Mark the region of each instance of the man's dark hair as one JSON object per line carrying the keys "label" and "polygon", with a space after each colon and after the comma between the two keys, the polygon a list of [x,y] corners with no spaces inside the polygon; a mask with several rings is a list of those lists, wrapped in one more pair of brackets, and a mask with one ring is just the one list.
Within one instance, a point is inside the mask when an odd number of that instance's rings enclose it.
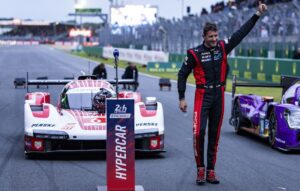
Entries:
{"label": "man's dark hair", "polygon": [[218,31],[217,26],[216,24],[207,22],[206,24],[205,22],[205,25],[203,29],[203,33],[204,37],[209,31]]}

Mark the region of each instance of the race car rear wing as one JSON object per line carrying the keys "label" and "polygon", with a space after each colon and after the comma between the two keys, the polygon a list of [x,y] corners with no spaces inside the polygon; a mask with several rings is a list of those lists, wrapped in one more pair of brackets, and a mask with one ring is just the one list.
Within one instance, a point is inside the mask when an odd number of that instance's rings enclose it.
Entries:
{"label": "race car rear wing", "polygon": [[139,84],[137,80],[133,79],[119,79],[118,82],[118,84],[116,80],[105,80],[107,81],[113,85],[116,86],[121,84],[122,86],[123,84],[126,89],[126,85],[132,86],[133,87],[133,91],[136,91],[138,87]]}
{"label": "race car rear wing", "polygon": [[286,91],[287,89],[296,83],[300,81],[300,77],[288,76],[281,76],[281,81],[279,84],[271,83],[256,83],[240,82],[236,82],[236,77],[234,74],[232,82],[232,97],[233,99],[236,91],[236,88],[237,86],[242,87],[263,87],[278,88],[282,88],[282,96]]}
{"label": "race car rear wing", "polygon": [[[134,79],[118,79],[118,83],[120,84],[124,84],[133,85],[137,83],[138,82]],[[97,80],[97,77],[94,75],[82,75],[78,77],[78,80],[82,80],[89,79]],[[113,85],[117,84],[116,79],[103,79],[106,81],[112,84]]]}
{"label": "race car rear wing", "polygon": [[[65,85],[74,80],[74,77],[66,77],[63,79],[58,79],[48,80],[47,78],[31,80],[28,79],[28,72],[27,74],[26,82],[27,92],[29,92],[28,87],[32,85],[38,85],[36,86],[45,85],[45,86],[52,85]],[[136,90],[138,86],[138,82],[136,80],[132,79],[120,79],[122,80],[118,80],[118,84],[125,85],[132,85],[134,90]],[[79,75],[78,80],[82,80],[89,79],[97,80],[96,76],[92,75],[86,75],[84,76],[80,76]],[[104,80],[114,85],[116,85],[116,80]]]}
{"label": "race car rear wing", "polygon": [[35,85],[38,87],[43,85],[48,87],[48,85],[64,85],[74,80],[74,76],[72,77],[66,77],[63,79],[53,80],[49,80],[48,77],[44,76],[46,77],[39,77],[34,80],[29,80],[29,75],[27,71],[26,82],[27,93],[28,91],[29,93],[28,87],[32,85],[32,86]]}
{"label": "race car rear wing", "polygon": [[236,82],[236,77],[234,74],[232,82],[232,97],[233,99],[236,91],[236,88],[237,86],[242,87],[264,87],[276,88],[280,88],[284,87],[280,84],[270,83],[256,83],[240,82]]}
{"label": "race car rear wing", "polygon": [[[134,85],[138,83],[136,80],[132,79],[119,79],[118,82],[119,84],[123,84]],[[112,84],[113,85],[117,84],[116,83],[116,80],[105,80],[108,82]]]}
{"label": "race car rear wing", "polygon": [[[103,79],[116,87],[117,83],[120,85],[132,85],[134,90],[136,90],[139,84],[138,83],[136,79],[118,79],[118,82],[117,81],[116,79],[108,79],[110,80]],[[97,77],[94,75],[82,75],[84,76],[80,76],[79,75],[78,80],[82,80],[89,79],[97,80]]]}
{"label": "race car rear wing", "polygon": [[[261,87],[278,88],[283,88],[282,83],[278,84],[272,83],[258,83],[242,82],[238,82],[236,81],[236,77],[237,76],[233,75],[232,86],[232,103],[231,105],[233,106],[235,101],[235,97],[236,87]],[[231,107],[231,116],[233,116],[234,109],[235,108]],[[232,118],[230,118],[229,123],[232,124]]]}
{"label": "race car rear wing", "polygon": [[27,86],[32,85],[64,85],[72,81],[73,80],[28,80],[27,82]]}

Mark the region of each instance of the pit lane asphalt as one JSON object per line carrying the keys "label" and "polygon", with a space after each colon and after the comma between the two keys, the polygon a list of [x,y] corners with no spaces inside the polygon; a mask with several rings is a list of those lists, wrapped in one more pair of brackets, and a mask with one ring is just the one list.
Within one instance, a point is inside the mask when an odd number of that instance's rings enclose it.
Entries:
{"label": "pit lane asphalt", "polygon": [[[300,164],[300,152],[286,154],[270,148],[266,142],[248,134],[240,136],[234,134],[233,128],[227,123],[230,111],[230,96],[226,95],[226,110],[221,135],[216,169],[221,185],[213,185],[207,184],[201,187],[195,185],[195,177],[196,171],[192,147],[192,107],[194,96],[194,87],[188,87],[186,95],[188,102],[188,116],[184,116],[178,109],[178,98],[176,88],[176,84],[172,83],[172,90],[159,91],[158,79],[139,75],[140,90],[144,96],[155,96],[163,104],[165,116],[165,144],[167,152],[158,156],[146,156],[138,154],[136,158],[136,185],[142,185],[146,191],[163,191],[226,190],[230,191],[237,190],[245,191],[260,190],[268,191],[285,190],[295,191],[299,190]],[[106,166],[104,153],[82,154],[63,154],[40,157],[34,160],[25,160],[23,152],[23,136],[24,116],[23,107],[26,90],[21,88],[14,89],[13,82],[14,77],[25,77],[27,70],[31,79],[42,76],[48,76],[50,80],[75,75],[80,75],[80,70],[88,71],[88,61],[86,60],[46,46],[12,46],[10,47],[0,47],[0,64],[1,68],[0,85],[0,191],[91,191],[96,190],[96,186],[106,184]],[[55,104],[62,87],[52,87],[43,90],[51,92],[51,102]],[[108,78],[114,78],[114,72],[113,68],[108,68]],[[91,62],[91,71],[96,63]],[[30,91],[37,91],[34,87]],[[120,70],[120,75],[124,72]]]}

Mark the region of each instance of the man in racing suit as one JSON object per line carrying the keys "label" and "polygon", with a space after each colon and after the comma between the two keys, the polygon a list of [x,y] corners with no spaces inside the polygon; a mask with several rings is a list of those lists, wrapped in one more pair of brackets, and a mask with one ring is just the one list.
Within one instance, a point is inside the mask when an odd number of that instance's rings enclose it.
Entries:
{"label": "man in racing suit", "polygon": [[[251,30],[261,15],[267,10],[267,6],[259,2],[257,11],[240,29],[231,36],[228,41],[218,40],[218,32],[215,24],[207,23],[203,30],[203,35],[204,41],[202,45],[188,50],[185,60],[178,74],[179,107],[185,113],[187,109],[187,104],[185,100],[186,81],[189,74],[193,71],[196,82],[196,90],[195,95],[193,124],[194,148],[194,152],[197,168],[197,176],[196,183],[199,185],[203,185],[206,181],[213,184],[217,184],[220,182],[216,177],[214,169],[215,167],[218,144],[223,117],[224,109],[224,93],[226,81],[227,69],[227,56],[241,41]],[[205,176],[204,151],[204,140],[207,121],[208,123],[208,139],[207,158],[206,179]]]}

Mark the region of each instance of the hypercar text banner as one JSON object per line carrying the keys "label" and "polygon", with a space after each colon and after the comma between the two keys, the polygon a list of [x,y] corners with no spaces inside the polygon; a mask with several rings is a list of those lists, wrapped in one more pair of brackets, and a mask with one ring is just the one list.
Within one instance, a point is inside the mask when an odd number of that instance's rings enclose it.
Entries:
{"label": "hypercar text banner", "polygon": [[135,167],[134,163],[135,157],[134,117],[134,99],[107,99],[106,107],[107,106],[106,112],[107,122],[107,143],[106,147],[107,165],[107,189],[110,191],[120,190],[133,191],[135,190]]}

